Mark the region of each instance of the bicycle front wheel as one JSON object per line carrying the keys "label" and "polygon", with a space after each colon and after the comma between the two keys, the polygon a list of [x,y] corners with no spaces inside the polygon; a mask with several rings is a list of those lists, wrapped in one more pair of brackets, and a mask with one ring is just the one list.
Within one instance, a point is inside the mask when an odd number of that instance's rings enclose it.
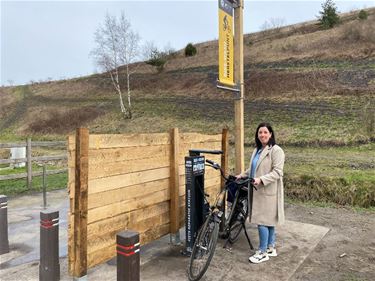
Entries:
{"label": "bicycle front wheel", "polygon": [[214,215],[211,212],[208,216],[205,222],[200,229],[195,241],[190,258],[188,270],[188,277],[190,281],[195,281],[200,280],[206,271],[212,259],[215,250],[218,237],[219,229],[219,223],[215,219]]}
{"label": "bicycle front wheel", "polygon": [[243,227],[243,223],[244,223],[247,217],[248,213],[248,203],[247,198],[240,198],[235,206],[235,210],[232,216],[232,219],[229,226],[229,243],[234,244],[237,240],[241,232]]}

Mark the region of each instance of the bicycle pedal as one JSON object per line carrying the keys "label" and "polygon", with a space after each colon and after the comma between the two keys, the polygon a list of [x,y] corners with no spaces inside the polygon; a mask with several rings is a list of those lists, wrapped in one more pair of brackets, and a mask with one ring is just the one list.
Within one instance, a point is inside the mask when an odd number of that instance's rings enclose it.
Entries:
{"label": "bicycle pedal", "polygon": [[220,210],[217,215],[220,219],[221,218],[223,214],[222,210],[221,212]]}

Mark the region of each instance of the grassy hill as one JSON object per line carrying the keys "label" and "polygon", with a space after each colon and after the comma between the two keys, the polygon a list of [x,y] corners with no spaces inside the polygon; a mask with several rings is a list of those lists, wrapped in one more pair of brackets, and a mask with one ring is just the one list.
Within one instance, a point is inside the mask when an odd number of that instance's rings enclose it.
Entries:
{"label": "grassy hill", "polygon": [[[245,35],[244,40],[245,90],[245,130],[246,152],[248,156],[253,144],[253,133],[258,123],[266,119],[274,125],[278,142],[285,147],[287,153],[286,172],[289,184],[288,196],[308,199],[333,201],[342,204],[351,204],[363,206],[375,206],[375,177],[373,173],[375,162],[373,155],[375,135],[375,28],[375,8],[368,9],[368,20],[358,20],[358,11],[343,15],[341,24],[330,30],[321,30],[316,21]],[[233,97],[231,93],[216,89],[218,48],[216,40],[195,45],[198,51],[196,56],[185,57],[182,50],[170,56],[163,71],[159,72],[153,67],[144,63],[131,65],[136,71],[131,78],[134,115],[132,120],[123,119],[119,109],[118,99],[112,88],[109,77],[104,73],[74,79],[0,88],[0,141],[22,139],[29,134],[35,139],[63,139],[78,126],[87,126],[94,133],[164,132],[173,127],[179,127],[181,131],[216,133],[227,125],[233,133]],[[335,193],[338,187],[343,189],[341,193]]]}

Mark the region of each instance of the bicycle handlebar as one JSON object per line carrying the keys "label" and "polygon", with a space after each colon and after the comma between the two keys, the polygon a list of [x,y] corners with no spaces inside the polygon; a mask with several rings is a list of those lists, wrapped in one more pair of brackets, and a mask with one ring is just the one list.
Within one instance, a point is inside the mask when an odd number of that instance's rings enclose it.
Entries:
{"label": "bicycle handlebar", "polygon": [[254,180],[253,178],[249,178],[249,177],[240,182],[238,181],[236,181],[236,177],[232,175],[229,175],[227,178],[225,175],[219,164],[211,160],[207,159],[206,158],[206,162],[211,165],[206,165],[220,171],[221,175],[226,181],[237,182],[237,184],[242,185],[243,185],[249,182],[249,180],[251,184]]}

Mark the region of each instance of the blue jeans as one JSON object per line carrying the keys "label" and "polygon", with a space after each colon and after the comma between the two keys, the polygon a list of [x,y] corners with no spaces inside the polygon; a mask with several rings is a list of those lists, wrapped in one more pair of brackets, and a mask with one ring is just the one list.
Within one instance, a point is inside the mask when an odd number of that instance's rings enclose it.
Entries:
{"label": "blue jeans", "polygon": [[276,227],[272,226],[258,225],[259,239],[259,249],[261,252],[265,252],[268,246],[276,247],[275,246],[275,241],[276,237],[275,228]]}

